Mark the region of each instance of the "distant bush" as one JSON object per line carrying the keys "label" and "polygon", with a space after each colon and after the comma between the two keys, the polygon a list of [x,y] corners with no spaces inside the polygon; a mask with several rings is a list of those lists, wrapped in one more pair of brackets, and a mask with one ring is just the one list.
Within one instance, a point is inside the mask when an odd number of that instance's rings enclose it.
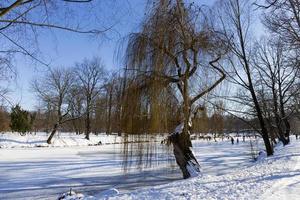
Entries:
{"label": "distant bush", "polygon": [[11,112],[10,116],[11,120],[10,127],[12,131],[23,133],[23,134],[31,130],[35,118],[35,114],[31,114],[27,111],[22,109],[21,108],[18,104],[11,109]]}

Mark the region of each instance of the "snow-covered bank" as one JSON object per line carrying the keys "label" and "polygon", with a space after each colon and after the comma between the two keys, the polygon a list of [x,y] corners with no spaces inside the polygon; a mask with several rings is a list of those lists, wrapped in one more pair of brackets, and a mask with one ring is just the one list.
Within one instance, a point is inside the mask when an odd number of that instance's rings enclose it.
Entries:
{"label": "snow-covered bank", "polygon": [[[58,147],[81,146],[89,146],[109,144],[118,144],[124,142],[122,137],[116,134],[106,135],[105,133],[97,134],[98,135],[92,134],[90,136],[90,140],[85,139],[84,134],[78,135],[74,133],[59,133],[61,132],[56,133],[52,140],[52,144],[47,144],[48,133],[42,132],[38,132],[34,134],[29,134],[29,133],[24,136],[22,136],[18,133],[4,132],[6,133],[0,133],[0,148],[14,148],[21,147],[19,148],[38,147]],[[135,138],[130,138],[129,136],[128,142],[135,142]],[[164,139],[158,136],[157,139]],[[145,137],[144,140],[148,140]]]}
{"label": "snow-covered bank", "polygon": [[117,143],[121,142],[122,138],[115,135],[111,135],[101,134],[97,135],[91,134],[90,140],[86,140],[83,135],[77,135],[74,133],[58,133],[53,137],[52,144],[47,144],[48,133],[42,132],[38,132],[35,134],[27,134],[24,136],[22,136],[18,133],[5,132],[0,134],[0,147],[3,148],[29,147],[53,147],[76,146],[80,146],[97,145],[101,141],[102,144],[108,144]]}
{"label": "snow-covered bank", "polygon": [[248,199],[250,200],[255,199],[287,199],[292,200],[300,199],[300,145],[300,141],[292,141],[292,143],[284,148],[280,147],[276,149],[275,155],[258,161],[249,167],[235,170],[228,174],[217,176],[210,176],[205,174],[201,177],[192,178],[187,180],[177,181],[169,184],[136,191],[110,198],[111,199],[162,199],[207,199],[211,200]]}

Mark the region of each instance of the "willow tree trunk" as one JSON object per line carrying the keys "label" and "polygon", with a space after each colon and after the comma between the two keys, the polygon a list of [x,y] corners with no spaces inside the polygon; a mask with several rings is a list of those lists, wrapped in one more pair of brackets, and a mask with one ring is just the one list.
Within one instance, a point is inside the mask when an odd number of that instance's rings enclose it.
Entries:
{"label": "willow tree trunk", "polygon": [[187,79],[184,80],[183,89],[183,114],[184,118],[183,120],[184,122],[177,127],[174,133],[170,135],[169,139],[173,145],[174,154],[176,161],[182,172],[183,176],[184,179],[188,178],[192,176],[196,176],[200,171],[200,166],[193,153],[191,150],[192,146],[190,135],[191,122],[191,108],[188,91],[188,83]]}
{"label": "willow tree trunk", "polygon": [[189,133],[185,134],[187,133],[181,132],[176,132],[172,134],[168,137],[173,146],[174,155],[177,163],[180,168],[182,172],[184,180],[185,179],[194,176],[200,172],[200,166],[191,150],[192,145]]}

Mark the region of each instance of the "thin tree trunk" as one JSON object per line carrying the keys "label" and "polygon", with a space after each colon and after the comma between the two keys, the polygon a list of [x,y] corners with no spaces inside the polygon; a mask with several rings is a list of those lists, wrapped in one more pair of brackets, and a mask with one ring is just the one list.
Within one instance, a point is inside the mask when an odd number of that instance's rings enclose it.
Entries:
{"label": "thin tree trunk", "polygon": [[[286,141],[287,142],[283,145],[285,145],[289,144],[290,140],[289,138],[290,130],[291,129],[290,124],[286,116],[283,99],[284,98],[282,94],[282,89],[280,80],[279,82],[279,88],[278,86],[279,91],[279,95],[280,109],[282,119],[285,125],[285,130],[284,137]],[[279,79],[281,78],[280,76]]]}
{"label": "thin tree trunk", "polygon": [[91,130],[90,123],[91,123],[90,120],[90,110],[91,104],[90,106],[91,100],[90,102],[90,98],[88,95],[87,100],[86,104],[87,102],[86,114],[86,135],[85,139],[90,140],[90,128]]}
{"label": "thin tree trunk", "polygon": [[109,92],[108,107],[108,116],[107,123],[106,134],[110,134],[111,132],[111,118],[112,102],[112,95],[113,91],[112,90],[112,86],[110,86]]}
{"label": "thin tree trunk", "polygon": [[289,119],[284,119],[284,121],[286,129],[285,133],[285,137],[287,141],[287,144],[291,143],[290,142],[290,136],[289,138],[290,134],[290,130],[291,130],[290,124],[288,120]]}
{"label": "thin tree trunk", "polygon": [[86,116],[86,137],[84,137],[88,140],[90,140],[90,113],[88,109]]}
{"label": "thin tree trunk", "polygon": [[60,96],[58,107],[57,112],[58,117],[57,121],[54,126],[50,135],[47,140],[47,143],[50,144],[51,144],[51,141],[57,130],[62,121],[61,104],[62,106],[62,97]]}
{"label": "thin tree trunk", "polygon": [[56,132],[59,125],[60,124],[56,123],[53,128],[51,133],[48,138],[47,141],[48,144],[51,144],[53,136],[54,136]]}
{"label": "thin tree trunk", "polygon": [[278,133],[278,138],[283,144],[284,145],[288,144],[288,142],[284,136],[284,134],[282,128],[282,122],[280,118],[280,116],[278,112],[278,105],[277,92],[276,94],[274,83],[272,87],[272,88],[274,109],[273,110],[274,115],[275,119],[275,121]]}

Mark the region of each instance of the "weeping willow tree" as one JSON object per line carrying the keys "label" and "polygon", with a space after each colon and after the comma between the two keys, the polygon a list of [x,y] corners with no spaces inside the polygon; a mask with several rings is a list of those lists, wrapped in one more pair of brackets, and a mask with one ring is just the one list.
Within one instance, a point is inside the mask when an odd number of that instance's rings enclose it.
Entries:
{"label": "weeping willow tree", "polygon": [[[169,139],[172,144],[176,161],[182,172],[184,178],[190,178],[194,173],[192,172],[199,172],[199,165],[191,149],[190,131],[192,126],[192,119],[201,108],[199,101],[202,97],[211,91],[224,80],[225,75],[218,64],[224,51],[219,45],[220,41],[213,30],[203,9],[193,4],[186,3],[182,0],[158,0],[154,1],[142,25],[140,32],[131,34],[128,41],[128,45],[126,51],[126,64],[128,67],[128,77],[135,81],[135,86],[132,94],[142,93],[145,92],[150,96],[151,104],[150,109],[152,113],[151,123],[150,124],[154,126],[158,123],[157,116],[161,116],[158,103],[161,92],[167,88],[172,88],[177,99],[180,105],[180,119],[174,132],[170,134]],[[209,80],[210,84],[202,84],[207,77],[203,72],[203,68],[209,68],[214,72],[215,78]],[[130,103],[136,102],[132,107],[140,107],[144,102],[136,99]],[[136,95],[131,95],[132,99]]]}

